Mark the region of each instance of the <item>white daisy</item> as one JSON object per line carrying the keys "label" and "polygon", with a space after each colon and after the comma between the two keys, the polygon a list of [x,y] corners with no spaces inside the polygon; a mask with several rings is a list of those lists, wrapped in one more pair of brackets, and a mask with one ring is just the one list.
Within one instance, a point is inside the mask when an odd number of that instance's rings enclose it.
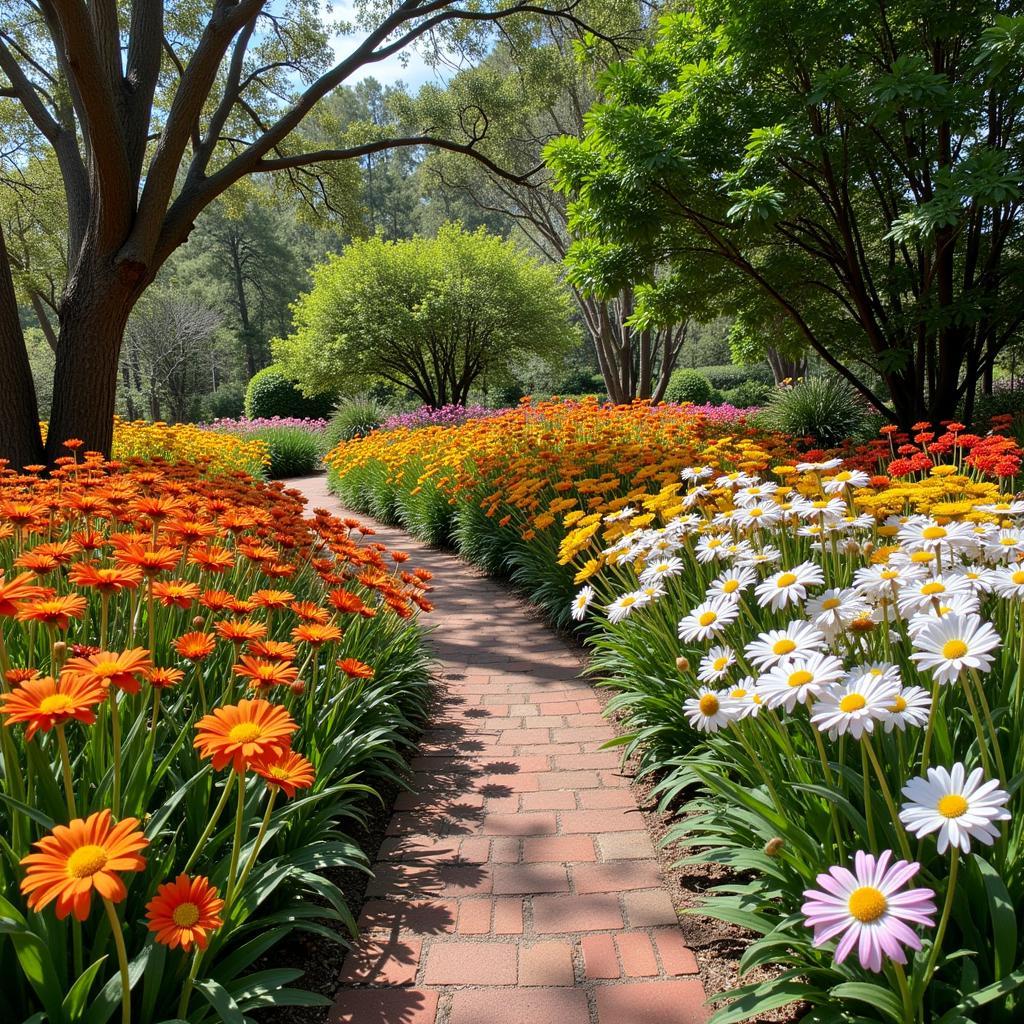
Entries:
{"label": "white daisy", "polygon": [[630,505],[626,505],[621,509],[615,512],[607,514],[603,517],[606,523],[613,523],[627,520],[636,515],[638,510]]}
{"label": "white daisy", "polygon": [[896,596],[904,587],[923,578],[926,574],[926,570],[916,565],[900,565],[894,564],[876,564],[863,567],[854,572],[853,587],[866,596],[873,599]]}
{"label": "white daisy", "polygon": [[680,479],[685,482],[690,481],[697,481],[707,479],[712,476],[714,471],[712,467],[707,466],[701,467],[688,467],[683,469],[680,473]]}
{"label": "white daisy", "polygon": [[764,501],[746,505],[741,505],[733,510],[732,517],[740,526],[746,529],[757,527],[767,527],[777,524],[782,518],[782,512],[777,505],[769,501]]}
{"label": "white daisy", "polygon": [[661,558],[647,565],[640,576],[640,582],[647,583],[668,579],[681,574],[685,567],[683,561],[675,556],[667,558]]}
{"label": "white daisy", "polygon": [[649,601],[648,597],[639,591],[633,591],[617,598],[606,607],[606,612],[609,622],[616,623],[623,621],[634,611],[644,606]]}
{"label": "white daisy", "polygon": [[931,671],[935,680],[940,684],[956,681],[965,669],[974,669],[980,672],[990,671],[994,659],[990,653],[1000,646],[1001,640],[994,628],[977,615],[952,613],[936,621],[929,623],[912,638],[915,651],[910,657],[921,670]]}
{"label": "white daisy", "polygon": [[898,532],[897,541],[909,551],[918,550],[938,551],[943,553],[956,549],[961,549],[976,542],[970,524],[953,522],[943,525],[928,517],[921,516],[909,519]]}
{"label": "white daisy", "polygon": [[821,594],[808,600],[805,609],[808,620],[821,630],[829,640],[834,639],[845,627],[849,622],[861,615],[868,613],[870,609],[866,602],[851,589],[830,588]]}
{"label": "white daisy", "polygon": [[883,723],[886,732],[890,732],[895,728],[905,732],[907,726],[924,727],[927,723],[931,711],[932,701],[930,693],[924,688],[917,686],[910,686],[898,691],[889,709],[890,713]]}
{"label": "white daisy", "polygon": [[976,506],[976,510],[982,512],[990,514],[1010,517],[1024,515],[1024,501],[1016,500],[999,502]]}
{"label": "white daisy", "polygon": [[902,614],[908,616],[932,606],[940,605],[958,594],[970,593],[972,588],[969,582],[962,577],[951,575],[938,575],[918,580],[904,588],[899,594],[899,606]]}
{"label": "white daisy", "polygon": [[777,563],[781,558],[781,551],[772,545],[765,545],[758,549],[751,549],[745,554],[736,556],[737,565],[752,566],[767,565]]}
{"label": "white daisy", "polygon": [[991,534],[984,538],[983,547],[988,560],[993,562],[1020,561],[1024,555],[1024,533],[1017,529],[1000,529],[997,533]]}
{"label": "white daisy", "polygon": [[873,732],[876,722],[884,721],[890,716],[890,708],[899,690],[899,684],[882,675],[856,670],[842,682],[826,690],[814,704],[810,718],[811,722],[822,732],[828,732],[830,739],[835,739],[840,735],[849,734],[859,740],[863,734]]}
{"label": "white daisy", "polygon": [[739,471],[735,471],[728,474],[721,475],[715,479],[714,483],[716,487],[733,489],[752,485],[757,482],[756,478],[747,473]]}
{"label": "white daisy", "polygon": [[1001,597],[1016,600],[1024,600],[1024,563],[1019,562],[990,572],[993,590]]}
{"label": "white daisy", "polygon": [[739,489],[734,494],[734,500],[739,504],[745,505],[762,503],[774,495],[776,488],[775,484],[755,483]]}
{"label": "white daisy", "polygon": [[813,472],[826,471],[837,468],[843,464],[842,458],[834,457],[826,460],[811,462],[800,462],[796,464],[795,469],[799,472]]}
{"label": "white daisy", "polygon": [[836,657],[819,653],[812,653],[800,658],[790,658],[777,664],[759,679],[757,685],[767,707],[772,708],[782,707],[790,714],[798,704],[805,703],[810,697],[819,698],[829,686],[842,678],[844,671],[843,663]]}
{"label": "white daisy", "polygon": [[571,616],[574,621],[582,621],[594,598],[595,592],[592,586],[587,585],[581,588],[577,593],[572,603]]}
{"label": "white daisy", "polygon": [[752,677],[748,676],[738,682],[735,686],[719,691],[720,695],[726,697],[733,702],[733,706],[736,710],[738,719],[756,716],[764,705],[762,696],[758,690]]}
{"label": "white daisy", "polygon": [[907,622],[907,631],[912,638],[916,637],[929,623],[955,615],[961,615],[978,614],[980,610],[980,599],[973,593],[963,593],[943,600],[911,616]]}
{"label": "white daisy", "polygon": [[950,771],[941,767],[927,769],[927,778],[913,778],[901,791],[908,802],[903,805],[899,816],[907,831],[919,838],[937,831],[937,852],[942,855],[950,846],[958,847],[965,853],[970,852],[970,840],[975,839],[985,845],[991,845],[1000,834],[995,822],[1009,820],[1011,816],[1006,807],[1010,795],[999,787],[999,780],[984,782],[982,768],[975,768],[968,777],[963,763],[955,763]]}
{"label": "white daisy", "polygon": [[826,646],[826,638],[820,629],[805,621],[794,620],[783,629],[775,629],[759,634],[758,638],[747,645],[744,651],[748,659],[758,668],[764,670],[787,658],[799,657],[824,650]]}
{"label": "white daisy", "polygon": [[702,682],[716,682],[726,677],[730,668],[736,661],[735,653],[729,648],[722,646],[715,646],[710,649],[700,662],[697,677]]}
{"label": "white daisy", "polygon": [[838,522],[847,515],[849,510],[845,502],[841,498],[833,496],[825,499],[809,500],[805,498],[799,498],[793,502],[793,510],[800,519],[813,520],[820,522]]}
{"label": "white daisy", "polygon": [[748,567],[743,567],[733,570],[727,570],[723,572],[713,580],[708,589],[708,597],[724,597],[734,601],[739,600],[741,594],[751,586],[757,579],[756,573]]}
{"label": "white daisy", "polygon": [[729,698],[725,698],[708,688],[701,688],[695,697],[687,699],[683,706],[683,711],[691,726],[700,731],[713,733],[728,726],[740,716],[738,710]]}
{"label": "white daisy", "polygon": [[721,598],[716,598],[701,603],[679,621],[678,628],[678,636],[682,641],[704,640],[721,632],[738,617],[739,611],[737,603]]}
{"label": "white daisy", "polygon": [[867,486],[870,480],[869,475],[861,470],[843,470],[823,480],[822,486],[825,493],[831,495],[841,493],[846,487],[855,488]]}
{"label": "white daisy", "polygon": [[725,546],[728,538],[720,535],[702,536],[698,541],[695,549],[697,561],[701,563],[706,563],[726,557]]}
{"label": "white daisy", "polygon": [[775,573],[756,587],[755,591],[760,607],[769,607],[773,610],[779,610],[788,604],[802,602],[807,596],[807,586],[824,584],[824,577],[821,567],[812,562],[805,562],[790,569]]}
{"label": "white daisy", "polygon": [[[952,574],[966,580],[976,595],[991,593],[995,587],[996,571],[978,566],[966,566],[955,570]],[[1024,569],[1024,565],[1017,564],[1014,568]]]}

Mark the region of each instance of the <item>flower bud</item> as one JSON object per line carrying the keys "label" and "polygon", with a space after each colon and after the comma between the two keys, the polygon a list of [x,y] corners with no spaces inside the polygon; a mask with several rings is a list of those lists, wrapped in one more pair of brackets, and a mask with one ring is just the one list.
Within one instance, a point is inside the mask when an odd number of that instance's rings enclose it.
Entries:
{"label": "flower bud", "polygon": [[198,630],[202,628],[205,620],[202,616],[197,615],[193,618],[192,623],[193,628]]}
{"label": "flower bud", "polygon": [[302,695],[306,689],[306,684],[302,679],[297,679],[289,684],[289,688],[294,695]]}
{"label": "flower bud", "polygon": [[676,666],[679,672],[684,673],[688,672],[690,669],[690,664],[689,659],[684,656],[679,656],[676,660]]}
{"label": "flower bud", "polygon": [[773,858],[779,856],[784,846],[784,840],[780,837],[772,837],[765,845],[764,850],[766,855]]}

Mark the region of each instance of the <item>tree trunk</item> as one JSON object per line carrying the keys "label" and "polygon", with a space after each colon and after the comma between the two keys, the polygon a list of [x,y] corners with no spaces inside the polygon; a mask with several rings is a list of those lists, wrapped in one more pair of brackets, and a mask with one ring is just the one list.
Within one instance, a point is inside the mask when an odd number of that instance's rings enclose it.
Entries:
{"label": "tree trunk", "polygon": [[0,458],[6,458],[13,467],[19,469],[26,465],[40,464],[44,462],[43,448],[39,428],[38,406],[33,379],[19,319],[16,297],[4,240],[0,230],[0,379],[3,383],[3,398],[0,402]]}
{"label": "tree trunk", "polygon": [[127,319],[141,288],[129,288],[113,272],[73,278],[61,308],[52,409],[46,448],[48,462],[64,454],[63,441],[73,438],[84,441],[86,450],[98,451],[109,457],[111,451],[119,356]]}

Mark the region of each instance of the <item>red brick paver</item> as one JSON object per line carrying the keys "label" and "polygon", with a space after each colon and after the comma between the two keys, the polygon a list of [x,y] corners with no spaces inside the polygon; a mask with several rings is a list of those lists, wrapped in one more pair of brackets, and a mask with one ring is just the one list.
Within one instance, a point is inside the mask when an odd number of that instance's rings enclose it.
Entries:
{"label": "red brick paver", "polygon": [[[613,735],[589,686],[579,678],[583,660],[513,595],[452,555],[429,549],[402,532],[375,524],[378,539],[434,573],[432,650],[439,663],[439,700],[413,763],[412,791],[398,797],[359,921],[361,940],[345,959],[329,1024],[666,1024],[700,1024],[708,1018],[694,954],[686,948],[641,815],[615,752],[600,748]],[[319,476],[294,482],[316,507],[340,510]]]}

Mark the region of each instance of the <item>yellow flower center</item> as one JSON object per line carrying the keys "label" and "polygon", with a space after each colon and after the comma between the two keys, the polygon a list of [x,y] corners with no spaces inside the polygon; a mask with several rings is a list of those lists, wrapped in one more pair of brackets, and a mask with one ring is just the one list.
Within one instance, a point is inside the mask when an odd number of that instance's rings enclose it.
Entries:
{"label": "yellow flower center", "polygon": [[947,530],[941,526],[931,526],[926,528],[922,532],[922,538],[928,540],[934,540],[941,539],[947,536]]}
{"label": "yellow flower center", "polygon": [[186,902],[177,906],[172,913],[172,918],[175,925],[179,927],[190,928],[194,926],[199,920],[200,916],[199,909],[195,903],[191,902]]}
{"label": "yellow flower center", "polygon": [[932,561],[934,557],[933,553],[928,551],[916,551],[910,557],[910,561],[914,563],[926,563]]}
{"label": "yellow flower center", "polygon": [[67,694],[54,694],[41,699],[39,706],[39,712],[45,715],[55,714],[69,710],[74,705],[72,700]]}
{"label": "yellow flower center", "polygon": [[748,515],[755,518],[763,515],[763,509],[755,507],[748,510]]}
{"label": "yellow flower center", "polygon": [[253,741],[259,737],[262,731],[260,726],[256,723],[252,722],[244,722],[238,724],[231,728],[228,735],[230,740],[235,743],[248,743]]}
{"label": "yellow flower center", "polygon": [[775,655],[782,656],[790,653],[796,649],[797,645],[792,639],[786,637],[776,641],[771,649]]}
{"label": "yellow flower center", "polygon": [[798,670],[790,674],[788,681],[788,685],[794,688],[806,685],[812,681],[814,677],[812,673],[806,670]]}
{"label": "yellow flower center", "polygon": [[932,581],[925,584],[920,588],[920,593],[925,596],[930,596],[945,592],[945,585],[938,581]]}
{"label": "yellow flower center", "polygon": [[902,713],[907,707],[907,702],[904,697],[897,695],[889,709],[893,713]]}
{"label": "yellow flower center", "polygon": [[899,577],[899,572],[895,570],[884,570],[880,575],[881,579],[886,580],[890,580],[895,579]]}
{"label": "yellow flower center", "polygon": [[715,622],[718,617],[716,613],[710,610],[704,612],[699,616],[698,621],[701,626],[707,626]]}
{"label": "yellow flower center", "polygon": [[730,693],[730,697],[734,699],[740,699],[744,698],[747,694],[747,690],[743,688],[734,688]]}
{"label": "yellow flower center", "polygon": [[848,901],[848,909],[851,915],[862,923],[870,923],[881,917],[887,911],[888,903],[883,893],[878,889],[872,886],[861,886],[852,892]]}
{"label": "yellow flower center", "polygon": [[724,656],[714,660],[712,666],[715,671],[719,672],[724,670],[728,665],[729,661],[728,657]]}
{"label": "yellow flower center", "polygon": [[945,642],[942,648],[942,656],[947,659],[957,659],[962,658],[968,653],[968,645],[961,640],[957,639],[953,639]]}
{"label": "yellow flower center", "polygon": [[848,471],[843,471],[835,475],[834,480],[841,482],[845,482],[851,479],[851,473]]}
{"label": "yellow flower center", "polygon": [[839,709],[845,713],[852,713],[863,709],[866,705],[866,700],[861,694],[847,694],[839,701]]}
{"label": "yellow flower center", "polygon": [[1019,570],[1012,573],[1012,581],[1015,585],[1019,585],[1024,584],[1024,571]]}
{"label": "yellow flower center", "polygon": [[841,602],[839,598],[832,597],[824,600],[821,606],[823,610],[831,610],[840,606]]}
{"label": "yellow flower center", "polygon": [[792,573],[784,573],[777,578],[777,587],[782,588],[790,586],[797,582],[797,576]]}
{"label": "yellow flower center", "polygon": [[999,542],[1001,546],[1011,547],[1016,545],[1018,543],[1018,539],[1015,537],[1004,537],[1000,538]]}
{"label": "yellow flower center", "polygon": [[102,846],[91,844],[81,847],[72,853],[67,860],[67,874],[78,879],[83,879],[91,877],[103,869],[109,860],[107,850]]}
{"label": "yellow flower center", "polygon": [[628,595],[622,598],[620,603],[622,607],[627,607],[631,606],[636,602],[636,598]]}
{"label": "yellow flower center", "polygon": [[718,712],[720,704],[718,698],[712,694],[706,694],[699,699],[699,707],[702,714],[709,717],[714,715]]}
{"label": "yellow flower center", "polygon": [[93,669],[93,673],[97,676],[105,678],[111,677],[119,672],[120,668],[119,664],[115,661],[108,660],[96,664]]}
{"label": "yellow flower center", "polygon": [[735,579],[731,579],[724,582],[721,590],[725,593],[733,593],[739,588],[739,581]]}
{"label": "yellow flower center", "polygon": [[939,814],[948,819],[961,817],[968,809],[968,803],[962,795],[958,794],[949,794],[940,798],[937,803],[936,808]]}

